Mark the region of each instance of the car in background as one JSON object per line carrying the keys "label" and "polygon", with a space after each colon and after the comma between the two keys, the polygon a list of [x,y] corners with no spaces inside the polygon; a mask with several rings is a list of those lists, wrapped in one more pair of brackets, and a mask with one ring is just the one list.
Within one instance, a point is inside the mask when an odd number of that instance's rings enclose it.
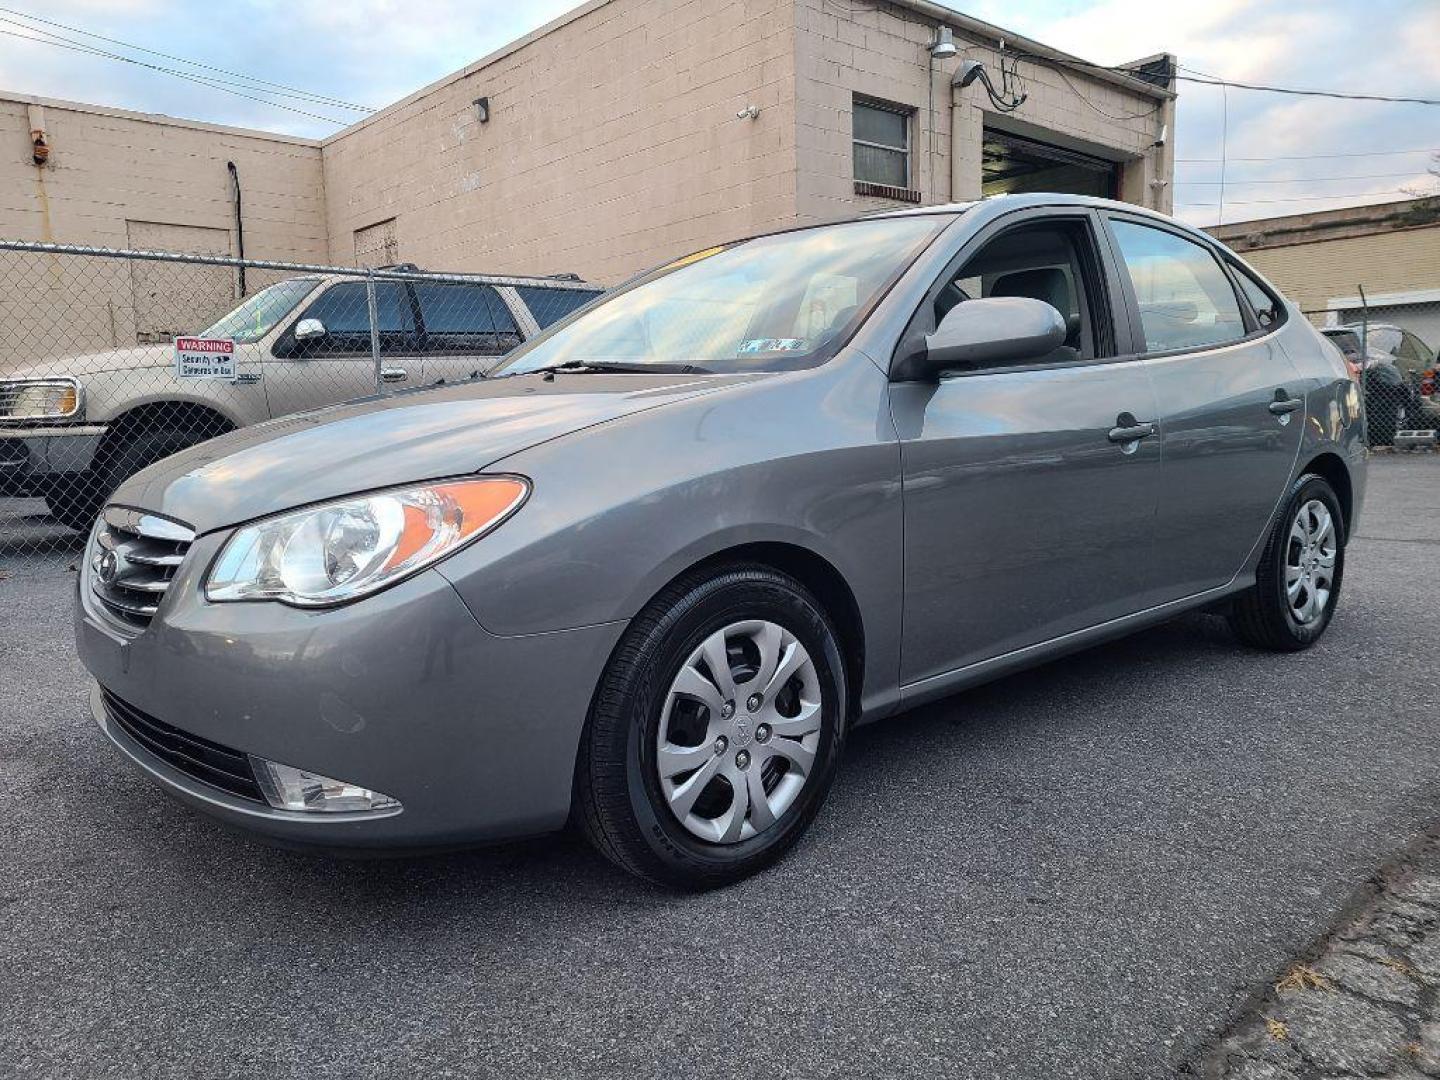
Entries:
{"label": "car in background", "polygon": [[572,276],[532,277],[472,275],[427,276],[409,264],[381,268],[375,287],[380,371],[372,354],[367,280],[343,275],[306,275],[284,279],[255,293],[198,336],[235,342],[235,379],[183,379],[177,376],[174,345],[166,343],[112,350],[34,365],[0,378],[0,495],[42,497],[58,522],[85,531],[110,493],[131,474],[166,456],[220,434],[261,421],[372,394],[483,376],[514,348],[602,294],[603,289]]}
{"label": "car in background", "polygon": [[1409,429],[1440,429],[1440,404],[1434,401],[1437,359],[1427,344],[1412,332],[1390,324],[1351,325],[1323,328],[1320,332],[1341,350],[1353,376],[1362,382],[1367,416],[1368,440],[1371,446],[1392,445],[1397,431]]}

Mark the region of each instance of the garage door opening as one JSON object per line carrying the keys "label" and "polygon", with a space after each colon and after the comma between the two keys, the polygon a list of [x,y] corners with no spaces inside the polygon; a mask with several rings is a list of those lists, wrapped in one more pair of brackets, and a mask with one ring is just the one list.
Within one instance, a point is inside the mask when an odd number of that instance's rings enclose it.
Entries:
{"label": "garage door opening", "polygon": [[1119,191],[1119,166],[1114,162],[992,129],[986,128],[983,135],[982,192],[985,196],[1009,193],[1055,192],[1117,199]]}

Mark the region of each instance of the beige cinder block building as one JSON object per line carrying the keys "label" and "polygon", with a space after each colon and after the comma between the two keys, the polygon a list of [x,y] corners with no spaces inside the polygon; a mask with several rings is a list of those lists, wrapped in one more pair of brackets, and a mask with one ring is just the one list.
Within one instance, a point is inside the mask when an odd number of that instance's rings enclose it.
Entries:
{"label": "beige cinder block building", "polygon": [[1368,302],[1370,321],[1397,325],[1417,335],[1433,349],[1440,349],[1440,196],[1228,224],[1207,230],[1240,253],[1273,281],[1320,326],[1360,322],[1362,289]]}
{"label": "beige cinder block building", "polygon": [[[572,271],[603,284],[721,239],[901,205],[967,200],[998,191],[1064,190],[1106,195],[1169,210],[1174,109],[1173,58],[1163,55],[1110,71],[923,0],[838,5],[832,0],[591,0],[567,15],[322,141],[295,139],[89,105],[0,96],[0,238],[245,255],[256,258],[370,265],[404,260],[435,269],[535,273]],[[156,298],[179,294],[155,267],[138,270],[130,306],[112,299],[84,321],[98,343],[165,337],[182,318]],[[237,276],[217,270],[207,288],[232,301]],[[951,82],[965,62],[982,63],[985,74],[961,89]],[[77,296],[76,283],[55,280],[57,295]],[[49,154],[37,163],[36,138]]]}

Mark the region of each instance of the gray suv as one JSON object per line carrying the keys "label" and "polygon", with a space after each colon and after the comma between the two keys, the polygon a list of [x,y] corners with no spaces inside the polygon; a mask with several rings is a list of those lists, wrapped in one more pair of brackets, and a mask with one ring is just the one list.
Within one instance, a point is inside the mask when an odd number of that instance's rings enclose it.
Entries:
{"label": "gray suv", "polygon": [[59,522],[81,531],[88,528],[108,495],[128,476],[157,460],[222,433],[266,419],[375,393],[481,376],[512,349],[599,295],[602,289],[575,279],[424,275],[409,265],[380,268],[385,277],[375,285],[381,364],[379,386],[372,356],[367,285],[363,279],[338,275],[305,275],[282,280],[257,292],[198,336],[235,342],[235,380],[183,379],[176,375],[174,346],[162,343],[43,362],[0,378],[0,495],[43,497]]}
{"label": "gray suv", "polygon": [[75,626],[96,720],[117,749],[159,785],[203,812],[276,839],[330,848],[404,848],[492,841],[580,824],[601,851],[636,874],[681,887],[718,886],[770,864],[800,838],[826,799],[850,728],[1201,607],[1225,612],[1241,640],[1284,653],[1313,645],[1333,617],[1366,479],[1359,396],[1339,354],[1255,272],[1206,235],[1134,206],[1079,197],[1022,195],[795,230],[717,246],[644,274],[515,351],[491,378],[251,426],[146,469],[117,490],[90,539],[81,572]]}

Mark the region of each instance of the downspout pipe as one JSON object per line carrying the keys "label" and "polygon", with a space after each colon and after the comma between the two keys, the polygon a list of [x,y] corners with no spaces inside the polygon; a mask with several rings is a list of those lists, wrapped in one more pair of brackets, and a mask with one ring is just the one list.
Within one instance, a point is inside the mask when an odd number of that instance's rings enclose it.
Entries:
{"label": "downspout pipe", "polygon": [[240,298],[245,297],[247,291],[246,284],[246,271],[243,261],[245,257],[241,189],[237,166],[233,161],[227,161],[226,166],[230,181],[233,204],[234,224],[236,234],[237,256],[242,262],[237,269],[237,281]]}

